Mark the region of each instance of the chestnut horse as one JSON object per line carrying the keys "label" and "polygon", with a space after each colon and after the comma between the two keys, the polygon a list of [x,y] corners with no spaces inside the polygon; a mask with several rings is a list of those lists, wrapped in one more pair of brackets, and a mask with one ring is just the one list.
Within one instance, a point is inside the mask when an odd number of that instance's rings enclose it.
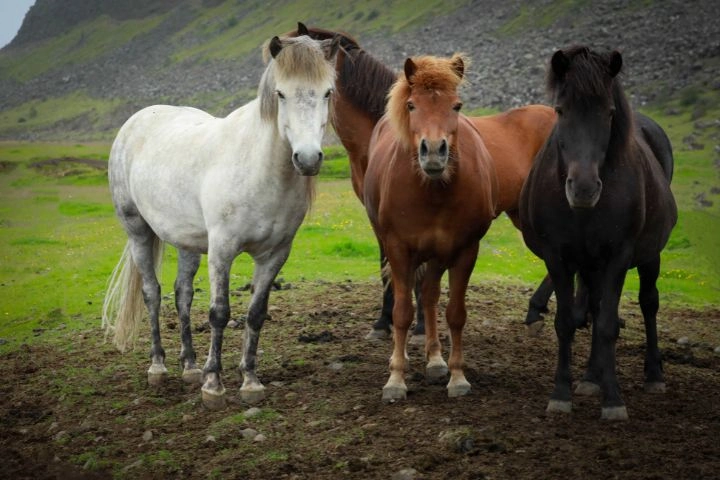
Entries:
{"label": "chestnut horse", "polygon": [[[465,294],[478,252],[479,242],[495,217],[498,192],[494,165],[481,136],[470,120],[459,112],[462,105],[456,91],[463,78],[464,62],[461,56],[455,55],[450,59],[425,56],[406,60],[403,71],[389,93],[387,113],[378,123],[370,140],[368,162],[363,185],[364,202],[370,221],[387,257],[395,299],[393,310],[394,330],[394,347],[390,362],[390,377],[383,389],[383,401],[393,401],[406,398],[404,375],[407,365],[406,339],[413,315],[412,292],[417,270],[424,265],[421,302],[427,319],[425,349],[427,361],[426,376],[430,381],[444,379],[449,369],[448,395],[452,397],[466,394],[471,388],[463,373],[462,331],[466,320]],[[449,269],[449,298],[446,316],[451,335],[451,349],[448,365],[443,359],[437,329],[437,309],[442,274]]]}
{"label": "chestnut horse", "polygon": [[[385,111],[387,94],[396,78],[395,73],[360,47],[355,39],[346,34],[298,24],[298,30],[289,35],[306,34],[318,39],[340,38],[340,50],[336,58],[336,92],[334,103],[333,127],[348,152],[353,188],[359,199],[363,202],[363,180],[368,162],[368,147],[373,129]],[[551,131],[556,117],[552,108],[542,105],[529,105],[493,115],[468,118],[481,135],[489,152],[495,167],[499,189],[497,204],[498,213],[505,212],[519,229],[518,202],[521,189],[534,157]],[[372,338],[387,337],[392,324],[393,290],[387,287],[387,278],[384,274],[383,281],[385,285],[382,312],[368,336]],[[546,304],[552,291],[552,285],[547,280],[542,284],[550,289],[543,288],[532,298],[525,323],[540,328],[541,314],[547,312]],[[418,320],[414,333],[418,335],[424,333],[422,308],[417,309]],[[385,255],[381,244],[381,265],[385,264]]]}
{"label": "chestnut horse", "polygon": [[659,303],[656,282],[660,269],[660,254],[677,220],[677,208],[669,186],[673,163],[657,157],[657,146],[666,143],[668,137],[654,124],[633,115],[618,79],[623,62],[618,51],[600,54],[585,47],[574,47],[553,55],[548,76],[548,86],[558,113],[558,121],[543,149],[539,152],[522,192],[520,204],[523,237],[528,247],[545,262],[553,282],[557,300],[555,328],[558,339],[558,358],[554,387],[547,411],[570,412],[572,408],[570,363],[576,323],[572,317],[574,276],[578,274],[588,291],[588,307],[593,319],[591,351],[586,373],[576,393],[602,392],[602,419],[627,420],[627,410],[621,397],[616,372],[615,344],[619,333],[618,306],[627,270],[636,266],[640,277],[639,300],[646,330],[645,383],[648,391],[665,391],[660,354],[657,343],[656,318]]}

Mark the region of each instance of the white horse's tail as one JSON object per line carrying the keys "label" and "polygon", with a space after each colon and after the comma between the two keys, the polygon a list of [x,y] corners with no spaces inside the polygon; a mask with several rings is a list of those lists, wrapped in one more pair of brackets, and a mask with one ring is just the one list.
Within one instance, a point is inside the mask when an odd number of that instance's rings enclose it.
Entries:
{"label": "white horse's tail", "polygon": [[[142,292],[143,281],[140,272],[132,258],[131,252],[130,241],[127,241],[119,262],[113,271],[109,280],[102,311],[102,325],[105,329],[106,337],[112,333],[114,334],[113,343],[121,352],[125,352],[129,347],[134,345],[146,309]],[[153,247],[153,260],[156,274],[159,272],[163,257],[164,244],[159,238],[155,236]]]}

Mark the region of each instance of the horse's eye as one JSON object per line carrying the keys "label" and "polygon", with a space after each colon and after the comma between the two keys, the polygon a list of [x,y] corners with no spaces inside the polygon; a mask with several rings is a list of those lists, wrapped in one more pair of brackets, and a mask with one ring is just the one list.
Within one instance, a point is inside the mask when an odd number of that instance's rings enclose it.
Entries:
{"label": "horse's eye", "polygon": [[453,110],[456,112],[459,112],[461,109],[463,105],[460,101],[453,106]]}
{"label": "horse's eye", "polygon": [[332,89],[329,89],[326,93],[324,97],[326,99],[330,98],[331,95],[333,91]]}
{"label": "horse's eye", "polygon": [[415,109],[415,105],[411,102],[407,102],[407,107],[408,111],[412,111],[411,112]]}
{"label": "horse's eye", "polygon": [[555,111],[559,117],[560,116],[561,116],[563,112],[562,113],[562,108],[558,106],[555,107]]}
{"label": "horse's eye", "polygon": [[283,93],[281,91],[277,90],[276,93],[280,99],[285,99],[285,97]]}

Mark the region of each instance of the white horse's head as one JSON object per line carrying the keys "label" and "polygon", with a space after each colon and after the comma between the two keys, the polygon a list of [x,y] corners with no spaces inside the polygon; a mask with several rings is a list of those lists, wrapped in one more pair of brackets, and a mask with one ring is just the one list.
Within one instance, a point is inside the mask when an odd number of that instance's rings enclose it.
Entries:
{"label": "white horse's head", "polygon": [[331,108],[331,98],[334,88],[335,73],[334,60],[339,44],[339,39],[316,41],[307,36],[282,39],[275,37],[269,42],[267,49],[272,58],[260,82],[259,94],[263,119],[276,122],[281,137],[288,142],[292,150],[292,163],[300,175],[315,175],[319,172],[323,157],[321,145]]}

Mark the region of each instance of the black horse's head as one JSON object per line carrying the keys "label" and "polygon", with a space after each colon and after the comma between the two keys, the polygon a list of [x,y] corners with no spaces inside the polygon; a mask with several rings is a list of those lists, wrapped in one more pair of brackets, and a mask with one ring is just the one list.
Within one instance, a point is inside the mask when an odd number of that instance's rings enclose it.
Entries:
{"label": "black horse's head", "polygon": [[600,198],[602,187],[600,172],[617,143],[626,141],[630,118],[627,102],[616,78],[622,67],[622,57],[618,51],[601,54],[584,47],[573,47],[567,50],[559,50],[553,55],[548,76],[548,88],[554,102],[558,117],[554,135],[560,159],[561,170],[560,175],[564,179],[567,199],[571,208],[593,208]]}

